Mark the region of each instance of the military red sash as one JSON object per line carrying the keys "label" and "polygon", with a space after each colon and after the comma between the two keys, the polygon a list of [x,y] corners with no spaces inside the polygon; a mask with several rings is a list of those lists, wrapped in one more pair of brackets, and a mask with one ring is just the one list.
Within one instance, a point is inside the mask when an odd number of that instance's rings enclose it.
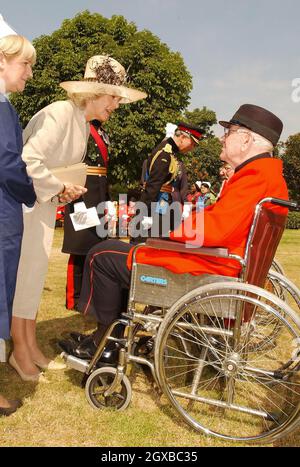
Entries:
{"label": "military red sash", "polygon": [[108,166],[108,152],[107,147],[104,142],[102,138],[96,129],[91,123],[90,125],[90,132],[98,147],[100,152],[103,159],[103,161],[106,167]]}

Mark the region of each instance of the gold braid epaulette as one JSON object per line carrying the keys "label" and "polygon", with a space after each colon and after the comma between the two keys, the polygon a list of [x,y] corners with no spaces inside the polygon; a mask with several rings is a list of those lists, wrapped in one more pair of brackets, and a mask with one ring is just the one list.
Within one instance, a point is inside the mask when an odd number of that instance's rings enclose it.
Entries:
{"label": "gold braid epaulette", "polygon": [[171,155],[171,159],[169,167],[169,172],[171,175],[171,179],[164,184],[169,184],[176,178],[179,171],[179,165],[177,160],[173,153],[172,147],[168,142],[166,145],[155,154],[151,162],[149,169],[149,174],[151,171],[152,167],[154,163],[158,157],[162,152],[165,152]]}

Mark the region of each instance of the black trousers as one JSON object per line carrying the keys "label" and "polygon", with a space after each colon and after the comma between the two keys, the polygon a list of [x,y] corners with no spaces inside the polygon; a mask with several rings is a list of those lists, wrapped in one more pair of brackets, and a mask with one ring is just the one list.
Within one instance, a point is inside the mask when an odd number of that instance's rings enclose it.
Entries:
{"label": "black trousers", "polygon": [[84,269],[81,293],[79,302],[78,309],[85,314],[89,313],[93,314],[99,324],[108,325],[120,316],[121,312],[125,312],[127,307],[128,291],[130,284],[131,271],[127,269],[127,261],[128,253],[132,246],[118,240],[107,240],[99,243],[90,250],[86,258]]}
{"label": "black trousers", "polygon": [[84,255],[75,255],[71,254],[69,258],[67,270],[66,296],[66,308],[72,310],[77,308],[79,300],[81,290],[84,267],[86,256]]}

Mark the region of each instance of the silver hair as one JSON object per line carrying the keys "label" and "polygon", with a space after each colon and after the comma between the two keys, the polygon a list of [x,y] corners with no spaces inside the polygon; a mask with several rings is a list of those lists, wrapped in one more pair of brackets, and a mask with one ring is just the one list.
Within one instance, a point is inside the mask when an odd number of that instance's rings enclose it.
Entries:
{"label": "silver hair", "polygon": [[256,144],[263,147],[267,152],[272,152],[274,151],[274,147],[272,143],[269,140],[262,136],[252,131],[250,131],[251,135],[252,135],[254,144]]}

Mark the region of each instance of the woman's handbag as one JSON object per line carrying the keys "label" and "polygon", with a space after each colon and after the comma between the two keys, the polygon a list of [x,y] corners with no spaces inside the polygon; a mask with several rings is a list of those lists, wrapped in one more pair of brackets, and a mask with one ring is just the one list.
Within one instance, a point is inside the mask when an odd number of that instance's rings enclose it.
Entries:
{"label": "woman's handbag", "polygon": [[63,183],[71,183],[74,185],[79,185],[84,187],[86,182],[87,170],[87,165],[83,163],[76,163],[76,164],[49,169],[53,175],[57,178]]}

